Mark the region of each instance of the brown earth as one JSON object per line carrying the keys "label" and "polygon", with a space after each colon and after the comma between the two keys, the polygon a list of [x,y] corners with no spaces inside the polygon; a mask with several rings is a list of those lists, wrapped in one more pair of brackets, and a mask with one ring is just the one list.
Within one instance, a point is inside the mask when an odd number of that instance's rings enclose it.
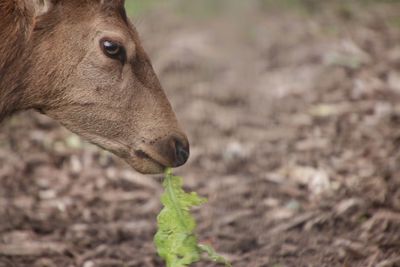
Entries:
{"label": "brown earth", "polygon": [[[210,202],[196,211],[201,240],[211,244],[240,267],[298,267],[307,266],[324,267],[379,267],[400,266],[400,26],[399,22],[400,4],[394,1],[365,5],[334,1],[328,4],[315,1],[307,8],[261,5],[262,1],[249,0],[213,14],[201,14],[188,10],[174,11],[167,5],[156,7],[140,19],[139,28],[157,71],[179,117],[191,140],[192,154],[190,162],[176,172],[184,177],[187,188],[208,197]],[[152,240],[156,227],[156,214],[160,211],[161,177],[146,177],[138,174],[114,157],[82,141],[46,117],[28,112],[13,117],[2,125],[0,135],[0,267],[141,267],[164,266],[156,255]],[[216,266],[212,264],[202,263],[195,266]]]}

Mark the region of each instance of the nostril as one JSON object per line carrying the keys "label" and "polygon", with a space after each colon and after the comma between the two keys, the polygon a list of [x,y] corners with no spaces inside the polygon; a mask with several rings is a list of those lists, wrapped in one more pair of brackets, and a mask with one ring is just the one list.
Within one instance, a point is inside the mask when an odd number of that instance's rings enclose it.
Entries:
{"label": "nostril", "polygon": [[184,144],[184,143],[177,139],[175,141],[176,156],[175,167],[181,166],[181,165],[185,164],[189,157],[189,146]]}

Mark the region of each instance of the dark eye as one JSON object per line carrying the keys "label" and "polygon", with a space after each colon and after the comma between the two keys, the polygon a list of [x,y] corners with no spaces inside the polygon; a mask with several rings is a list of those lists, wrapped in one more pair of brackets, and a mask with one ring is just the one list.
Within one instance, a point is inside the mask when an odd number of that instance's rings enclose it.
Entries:
{"label": "dark eye", "polygon": [[101,46],[103,51],[105,54],[106,55],[111,58],[123,59],[124,53],[124,49],[119,43],[108,40],[102,40],[101,42]]}

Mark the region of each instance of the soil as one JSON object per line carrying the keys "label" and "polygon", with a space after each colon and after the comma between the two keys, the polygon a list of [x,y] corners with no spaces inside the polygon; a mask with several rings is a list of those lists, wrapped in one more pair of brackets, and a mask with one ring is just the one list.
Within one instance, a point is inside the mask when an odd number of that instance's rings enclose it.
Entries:
{"label": "soil", "polygon": [[[179,118],[191,141],[191,160],[175,172],[184,177],[186,188],[209,198],[209,202],[195,212],[199,224],[198,231],[201,241],[211,244],[237,266],[256,267],[337,267],[400,266],[400,29],[399,20],[400,4],[394,0],[371,4],[345,4],[341,1],[312,2],[307,8],[261,5],[262,1],[243,1],[239,7],[221,10],[214,14],[203,14],[185,10],[177,11],[167,5],[156,6],[136,21],[157,72]],[[156,230],[156,216],[160,210],[161,177],[141,176],[115,157],[83,141],[48,118],[33,112],[26,112],[12,117],[2,124],[0,134],[0,267],[147,267],[164,266],[156,254],[152,239]],[[203,262],[194,266],[202,267],[215,265]]]}

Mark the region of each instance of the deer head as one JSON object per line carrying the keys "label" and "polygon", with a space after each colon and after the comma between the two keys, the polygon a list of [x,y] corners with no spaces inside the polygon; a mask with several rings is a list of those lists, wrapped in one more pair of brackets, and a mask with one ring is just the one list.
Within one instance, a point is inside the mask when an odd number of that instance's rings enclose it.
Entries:
{"label": "deer head", "polygon": [[150,61],[140,42],[137,31],[126,15],[123,0],[34,0],[36,17],[34,29],[25,58],[27,89],[22,92],[20,103],[23,107],[36,109],[58,121],[69,129],[101,147],[112,152],[127,161],[133,168],[142,173],[159,173],[166,167],[176,167],[185,163],[189,155],[189,147],[187,139],[178,124],[176,117],[153,69]]}

